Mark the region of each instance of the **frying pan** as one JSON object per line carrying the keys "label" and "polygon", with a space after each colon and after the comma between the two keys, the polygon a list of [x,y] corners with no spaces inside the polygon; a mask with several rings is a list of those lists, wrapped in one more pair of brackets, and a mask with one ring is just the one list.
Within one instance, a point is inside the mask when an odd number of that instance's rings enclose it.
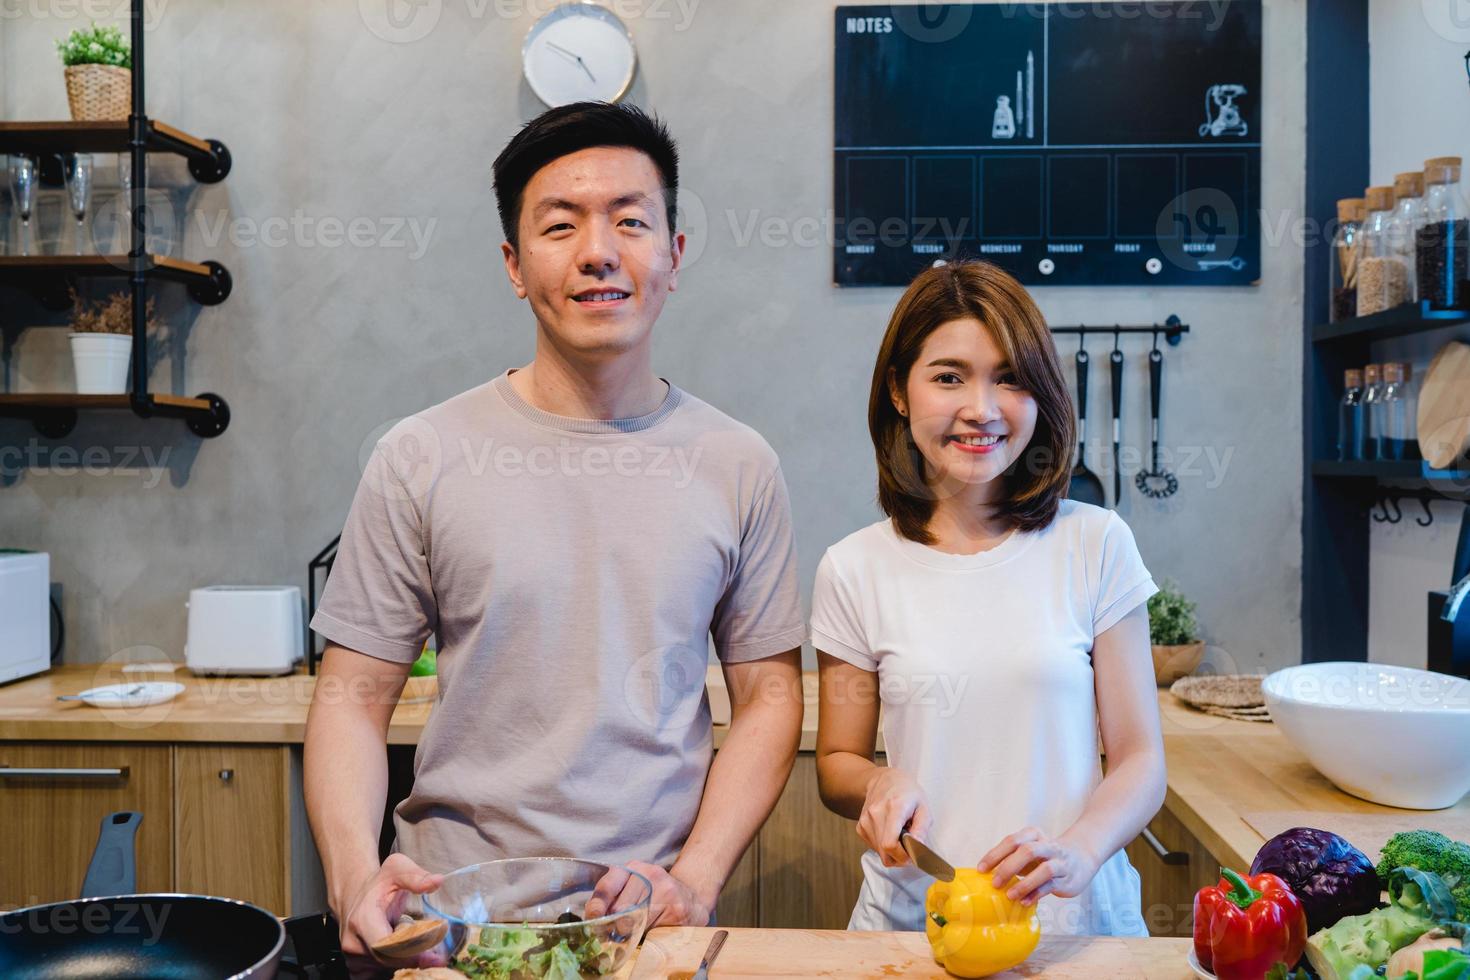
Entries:
{"label": "frying pan", "polygon": [[143,815],[129,810],[105,816],[79,899],[28,907],[0,914],[0,975],[9,980],[55,980],[85,977],[100,980],[272,980],[277,976],[287,933],[273,914],[248,903],[222,898],[183,894],[132,894],[135,884],[134,835]]}
{"label": "frying pan", "polygon": [[1077,402],[1078,414],[1078,456],[1071,473],[1069,492],[1070,499],[1102,507],[1106,506],[1105,490],[1099,477],[1085,465],[1086,443],[1086,426],[1089,356],[1084,349],[1079,349],[1076,355]]}

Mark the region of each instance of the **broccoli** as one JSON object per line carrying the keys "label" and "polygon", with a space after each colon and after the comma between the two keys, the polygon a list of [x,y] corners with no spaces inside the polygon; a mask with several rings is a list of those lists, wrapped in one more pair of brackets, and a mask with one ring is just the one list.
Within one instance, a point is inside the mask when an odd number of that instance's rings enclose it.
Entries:
{"label": "broccoli", "polygon": [[1451,891],[1456,903],[1456,918],[1463,922],[1470,922],[1470,844],[1457,841],[1439,832],[1427,830],[1419,830],[1395,834],[1383,847],[1376,874],[1386,886],[1393,869],[1403,866],[1413,867],[1439,875]]}

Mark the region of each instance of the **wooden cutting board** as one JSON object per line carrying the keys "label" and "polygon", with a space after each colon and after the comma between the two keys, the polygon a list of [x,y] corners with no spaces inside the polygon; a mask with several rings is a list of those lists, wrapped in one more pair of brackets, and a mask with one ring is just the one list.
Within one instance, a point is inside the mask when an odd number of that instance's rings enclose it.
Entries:
{"label": "wooden cutting board", "polygon": [[[888,933],[790,929],[732,929],[711,973],[711,980],[747,980],[780,977],[899,978],[945,978],[949,975],[935,963],[926,937],[918,932]],[[994,976],[1007,980],[1023,976],[1079,980],[1142,978],[1146,980],[1186,980],[1195,976],[1186,963],[1189,939],[1125,939],[1110,937],[1044,937],[1031,957],[1017,968]],[[633,980],[690,980],[715,929],[682,927],[653,929],[645,942],[632,974]]]}
{"label": "wooden cutting board", "polygon": [[1417,417],[1419,446],[1423,457],[1432,467],[1440,469],[1454,468],[1470,446],[1470,345],[1451,341],[1436,354],[1427,371],[1420,391]]}
{"label": "wooden cutting board", "polygon": [[1267,840],[1294,827],[1312,827],[1339,834],[1376,864],[1383,844],[1396,833],[1422,829],[1439,831],[1456,840],[1470,841],[1470,811],[1458,808],[1435,811],[1381,809],[1383,812],[1315,812],[1282,810],[1244,813],[1244,819]]}

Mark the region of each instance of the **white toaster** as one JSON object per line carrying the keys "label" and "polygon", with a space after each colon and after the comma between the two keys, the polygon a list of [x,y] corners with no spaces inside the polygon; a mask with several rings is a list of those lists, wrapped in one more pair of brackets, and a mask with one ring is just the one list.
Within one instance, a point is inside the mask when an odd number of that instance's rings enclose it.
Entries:
{"label": "white toaster", "polygon": [[191,590],[187,604],[187,638],[184,655],[187,667],[196,674],[272,675],[290,673],[304,655],[304,608],[300,588],[293,586],[211,586]]}

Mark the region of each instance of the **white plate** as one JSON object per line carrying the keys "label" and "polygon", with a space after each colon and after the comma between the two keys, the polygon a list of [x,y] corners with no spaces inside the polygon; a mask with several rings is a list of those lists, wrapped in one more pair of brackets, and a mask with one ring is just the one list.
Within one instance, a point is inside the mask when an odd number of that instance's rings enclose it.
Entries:
{"label": "white plate", "polygon": [[86,690],[79,695],[84,702],[95,707],[143,707],[170,701],[184,691],[184,685],[176,682],[138,682],[106,685]]}
{"label": "white plate", "polygon": [[1187,962],[1190,967],[1197,976],[1206,980],[1216,980],[1215,975],[1201,966],[1192,945],[1187,954]]}

